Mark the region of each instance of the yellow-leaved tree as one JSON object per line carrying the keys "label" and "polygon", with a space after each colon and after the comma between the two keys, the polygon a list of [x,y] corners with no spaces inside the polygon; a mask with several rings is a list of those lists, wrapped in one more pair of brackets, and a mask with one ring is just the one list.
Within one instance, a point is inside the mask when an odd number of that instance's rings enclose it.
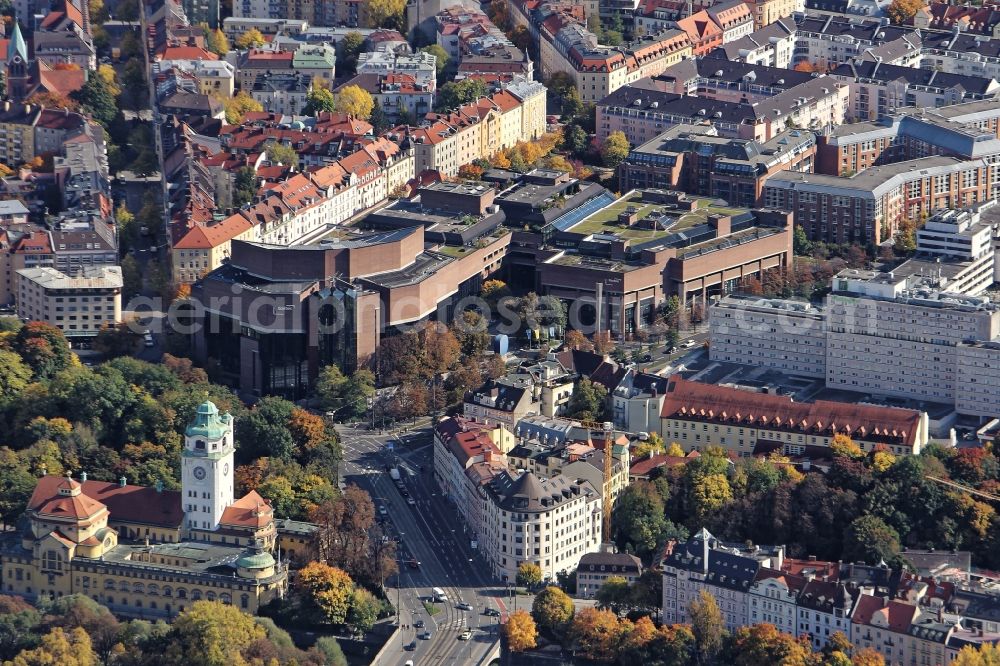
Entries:
{"label": "yellow-leaved tree", "polygon": [[522,652],[537,646],[537,630],[535,622],[529,613],[524,610],[516,610],[509,618],[503,629],[508,642],[508,648],[513,652]]}
{"label": "yellow-leaved tree", "polygon": [[374,101],[371,95],[365,90],[359,86],[355,85],[342,87],[336,94],[335,99],[335,108],[337,112],[344,113],[367,121],[371,116],[374,106]]}

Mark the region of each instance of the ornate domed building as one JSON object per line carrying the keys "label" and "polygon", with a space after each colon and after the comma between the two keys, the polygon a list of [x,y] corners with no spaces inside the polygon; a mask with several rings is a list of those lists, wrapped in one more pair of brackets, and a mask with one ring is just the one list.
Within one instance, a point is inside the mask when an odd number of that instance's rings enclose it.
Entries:
{"label": "ornate domed building", "polygon": [[233,418],[208,401],[199,406],[194,422],[185,430],[181,491],[165,491],[159,483],[155,488],[100,481],[48,475],[42,477],[29,501],[24,531],[0,538],[3,594],[19,595],[31,600],[84,593],[123,617],[171,618],[199,599],[219,600],[250,613],[285,591],[288,565],[270,553],[281,552],[283,533],[300,551],[306,548],[314,525],[293,521],[276,521],[269,503],[254,491],[234,501],[234,458]]}

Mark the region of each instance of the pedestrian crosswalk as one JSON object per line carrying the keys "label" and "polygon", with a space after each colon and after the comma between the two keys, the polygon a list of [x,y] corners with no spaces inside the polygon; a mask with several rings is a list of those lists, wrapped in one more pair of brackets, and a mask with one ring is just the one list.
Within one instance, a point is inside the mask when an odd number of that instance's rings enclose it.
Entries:
{"label": "pedestrian crosswalk", "polygon": [[438,623],[439,629],[465,629],[468,625],[467,618],[463,617],[458,619],[452,620],[446,623]]}

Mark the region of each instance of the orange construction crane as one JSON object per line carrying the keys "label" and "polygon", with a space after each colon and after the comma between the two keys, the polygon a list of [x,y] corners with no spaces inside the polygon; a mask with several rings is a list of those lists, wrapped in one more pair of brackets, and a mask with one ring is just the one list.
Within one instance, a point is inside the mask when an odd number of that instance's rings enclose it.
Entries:
{"label": "orange construction crane", "polygon": [[604,432],[604,461],[602,498],[603,502],[602,513],[602,542],[607,543],[611,541],[611,517],[613,504],[612,491],[613,461],[613,423],[607,421],[603,422],[583,421],[582,423],[591,433],[595,430]]}

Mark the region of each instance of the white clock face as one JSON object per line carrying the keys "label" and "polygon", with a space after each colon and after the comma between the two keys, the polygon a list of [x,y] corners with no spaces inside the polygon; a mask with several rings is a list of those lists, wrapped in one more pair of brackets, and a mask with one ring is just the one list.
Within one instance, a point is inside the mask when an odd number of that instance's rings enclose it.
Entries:
{"label": "white clock face", "polygon": [[194,477],[198,480],[203,480],[206,475],[206,470],[202,466],[198,466],[194,468],[193,473]]}
{"label": "white clock face", "polygon": [[223,468],[223,472],[224,476],[227,476],[230,470],[230,468],[229,463],[225,463]]}

